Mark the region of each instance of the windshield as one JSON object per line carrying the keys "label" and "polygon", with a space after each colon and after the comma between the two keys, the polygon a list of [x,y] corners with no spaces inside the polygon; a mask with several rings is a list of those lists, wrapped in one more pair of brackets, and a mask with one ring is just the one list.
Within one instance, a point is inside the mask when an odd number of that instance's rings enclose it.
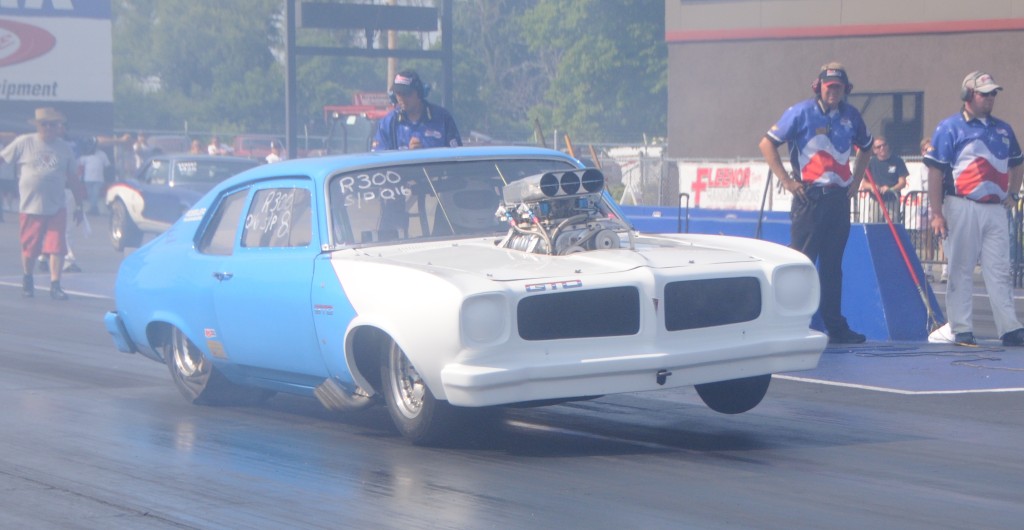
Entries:
{"label": "windshield", "polygon": [[566,161],[542,159],[504,159],[483,161],[454,161],[386,167],[339,174],[332,178],[329,189],[334,241],[339,245],[370,244],[431,237],[457,236],[461,237],[495,235],[508,231],[508,224],[500,222],[495,215],[501,200],[504,183],[554,170],[576,169]]}

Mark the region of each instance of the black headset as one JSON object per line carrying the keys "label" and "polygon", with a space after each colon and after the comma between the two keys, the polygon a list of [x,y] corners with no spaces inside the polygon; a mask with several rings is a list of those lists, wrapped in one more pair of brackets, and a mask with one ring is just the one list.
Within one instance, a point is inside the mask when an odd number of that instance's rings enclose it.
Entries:
{"label": "black headset", "polygon": [[849,95],[852,91],[853,87],[853,83],[850,83],[846,73],[845,68],[837,63],[830,63],[823,66],[822,67],[818,77],[813,81],[811,87],[813,92],[819,96],[821,95],[821,91],[822,79],[829,70],[842,72],[842,76],[845,86],[845,95]]}
{"label": "black headset", "polygon": [[[410,79],[409,86],[415,90],[421,99],[425,100],[429,89],[424,85],[417,72],[410,70],[405,70],[400,72],[396,75],[396,79],[402,77]],[[397,97],[394,90],[394,82],[388,90],[388,96],[390,101],[393,105],[397,105]]]}

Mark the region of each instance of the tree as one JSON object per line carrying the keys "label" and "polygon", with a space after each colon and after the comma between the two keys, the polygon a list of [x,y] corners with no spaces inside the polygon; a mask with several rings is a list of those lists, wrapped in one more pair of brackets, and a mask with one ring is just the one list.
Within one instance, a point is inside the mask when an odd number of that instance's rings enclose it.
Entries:
{"label": "tree", "polygon": [[537,55],[529,50],[518,22],[524,13],[536,4],[536,0],[461,0],[454,12],[454,29],[453,52],[455,56],[454,111],[465,134],[473,129],[505,140],[522,141],[529,140],[532,133],[532,125],[528,113],[530,108],[538,104],[549,83],[549,77]]}
{"label": "tree", "polygon": [[569,132],[576,138],[599,142],[640,142],[644,134],[664,137],[667,125],[667,51],[664,34],[664,2],[660,0],[620,0],[616,2],[593,0],[540,0],[521,18],[521,29],[531,51],[539,56],[551,81],[542,101],[530,109],[530,115],[548,126]]}
{"label": "tree", "polygon": [[231,131],[252,127],[267,128],[282,121],[283,84],[280,67],[271,50],[281,42],[278,20],[282,2],[278,0],[222,0],[215,2],[117,0],[112,6],[114,11],[115,123],[120,127],[177,129],[184,123],[206,130],[221,129]]}

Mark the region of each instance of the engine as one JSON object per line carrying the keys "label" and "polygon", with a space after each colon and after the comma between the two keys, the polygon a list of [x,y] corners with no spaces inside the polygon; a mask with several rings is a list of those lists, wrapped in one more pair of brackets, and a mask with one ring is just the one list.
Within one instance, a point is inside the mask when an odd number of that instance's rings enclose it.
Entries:
{"label": "engine", "polygon": [[503,203],[496,213],[500,220],[509,224],[510,230],[499,246],[531,253],[562,255],[585,251],[620,248],[623,244],[619,233],[626,232],[631,239],[630,227],[605,207],[603,197],[604,175],[596,169],[549,172],[524,178],[506,185],[503,190]]}

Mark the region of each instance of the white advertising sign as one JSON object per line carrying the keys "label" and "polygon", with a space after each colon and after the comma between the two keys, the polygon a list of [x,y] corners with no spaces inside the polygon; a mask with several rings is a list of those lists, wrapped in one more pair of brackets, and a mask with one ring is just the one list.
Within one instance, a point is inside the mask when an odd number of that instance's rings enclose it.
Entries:
{"label": "white advertising sign", "polygon": [[[764,211],[789,211],[791,206],[791,195],[782,188],[777,178],[773,178],[767,197],[765,197],[765,183],[769,170],[766,162],[753,160],[724,163],[714,163],[677,161],[679,176],[679,192],[689,194],[690,208],[724,209],[759,211],[764,200]],[[920,162],[906,162],[909,172],[907,192],[922,191],[926,187],[923,166]]]}
{"label": "white advertising sign", "polygon": [[738,161],[726,163],[678,162],[679,179],[679,192],[688,194],[691,208],[725,209],[759,211],[763,200],[765,211],[790,211],[790,195],[778,183],[778,179],[773,179],[771,188],[765,198],[765,185],[769,170],[766,163],[758,161]]}
{"label": "white advertising sign", "polygon": [[109,0],[0,0],[0,101],[61,102],[113,102],[111,14]]}

